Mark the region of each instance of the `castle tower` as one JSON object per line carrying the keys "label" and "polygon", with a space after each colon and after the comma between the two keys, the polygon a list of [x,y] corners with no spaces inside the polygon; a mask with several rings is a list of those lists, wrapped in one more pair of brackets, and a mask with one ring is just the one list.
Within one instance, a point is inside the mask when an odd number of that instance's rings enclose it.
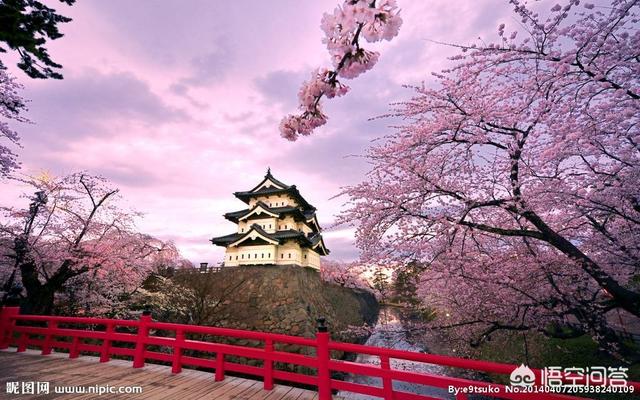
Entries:
{"label": "castle tower", "polygon": [[320,256],[329,255],[329,250],[325,247],[321,234],[321,230],[315,214],[316,209],[301,196],[295,185],[289,186],[275,179],[268,168],[265,178],[255,187],[248,191],[233,193],[236,197],[248,205],[247,209],[224,214],[225,219],[237,224],[237,232],[232,234],[211,239],[212,244],[226,247],[224,266],[265,265],[295,265],[320,269]]}

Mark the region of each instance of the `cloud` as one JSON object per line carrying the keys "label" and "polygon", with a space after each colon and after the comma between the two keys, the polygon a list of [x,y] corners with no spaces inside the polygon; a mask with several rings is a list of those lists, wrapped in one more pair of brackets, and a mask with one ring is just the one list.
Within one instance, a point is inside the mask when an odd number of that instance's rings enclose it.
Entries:
{"label": "cloud", "polygon": [[171,90],[175,93],[187,97],[193,101],[192,97],[188,96],[188,90],[191,88],[205,87],[214,84],[223,84],[225,76],[233,64],[233,52],[226,43],[226,41],[219,39],[215,48],[192,57],[189,63],[189,74],[171,85]]}
{"label": "cloud", "polygon": [[390,104],[406,98],[411,92],[396,84],[383,74],[373,72],[368,76],[362,76],[363,80],[345,81],[352,87],[352,91],[341,98],[324,100],[326,113],[329,117],[328,122],[314,136],[300,138],[293,146],[294,150],[288,153],[286,160],[292,169],[294,165],[301,165],[330,181],[340,180],[341,185],[354,184],[360,181],[369,169],[369,165],[364,155],[374,140],[390,132],[389,126],[399,122],[393,118],[374,118],[389,113]]}
{"label": "cloud", "polygon": [[259,77],[254,80],[255,87],[264,98],[265,103],[269,104],[276,103],[282,106],[283,110],[294,111],[297,107],[297,94],[299,89],[304,81],[309,79],[311,72],[279,70],[276,70]]}
{"label": "cloud", "polygon": [[351,261],[355,260],[359,258],[360,253],[355,247],[353,239],[343,238],[324,238],[325,244],[329,248],[330,252],[329,256],[331,259],[345,261]]}
{"label": "cloud", "polygon": [[146,169],[144,166],[131,164],[112,164],[112,165],[101,168],[101,175],[113,182],[117,182],[120,184],[133,187],[144,187],[152,189],[154,185],[161,182],[161,177]]}
{"label": "cloud", "polygon": [[225,46],[197,56],[193,58],[190,63],[193,71],[192,75],[184,80],[183,82],[190,85],[198,86],[220,80],[224,75],[231,65],[231,55],[232,53],[229,48]]}
{"label": "cloud", "polygon": [[78,138],[113,134],[113,128],[133,123],[139,123],[156,126],[174,122],[186,122],[191,119],[186,112],[173,106],[166,104],[160,96],[152,92],[147,83],[128,72],[102,73],[95,70],[87,70],[79,74],[65,74],[65,80],[47,85],[40,85],[26,92],[26,96],[31,99],[29,117],[34,124],[23,130],[23,137],[27,146],[30,141],[45,140],[49,146],[59,147]]}

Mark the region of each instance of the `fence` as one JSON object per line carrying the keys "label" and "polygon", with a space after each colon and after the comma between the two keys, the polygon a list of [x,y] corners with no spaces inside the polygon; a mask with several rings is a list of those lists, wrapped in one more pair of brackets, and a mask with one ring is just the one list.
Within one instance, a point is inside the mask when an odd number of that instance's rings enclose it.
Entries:
{"label": "fence", "polygon": [[[137,320],[126,320],[80,317],[21,315],[18,307],[3,307],[0,314],[0,350],[15,345],[20,353],[31,347],[40,348],[43,355],[50,354],[53,349],[65,349],[73,360],[83,353],[98,354],[100,362],[108,362],[113,355],[131,357],[134,368],[142,368],[149,359],[170,364],[172,373],[180,373],[184,365],[213,369],[215,381],[223,381],[228,371],[262,378],[265,390],[272,390],[275,380],[317,387],[319,400],[330,400],[334,389],[375,396],[388,400],[426,400],[434,397],[397,390],[392,383],[398,381],[445,389],[474,387],[487,391],[483,398],[551,400],[579,398],[549,393],[508,393],[504,385],[438,375],[405,371],[392,368],[391,359],[431,364],[488,373],[509,375],[518,366],[484,361],[412,352],[330,341],[330,335],[322,320],[315,338],[307,338],[278,334],[214,327],[155,322],[147,311]],[[203,335],[259,341],[263,346],[259,348],[188,339],[189,334]],[[339,380],[332,377],[333,371],[380,378],[382,386],[373,386]],[[379,358],[380,365],[365,364],[332,358],[332,351],[372,355]],[[315,376],[281,370],[274,367],[276,362],[308,367],[316,371]],[[313,349],[313,356],[297,354],[275,349],[277,344],[299,345]],[[262,366],[251,366],[228,360],[230,356],[262,360]],[[184,350],[193,350],[208,354],[212,358],[184,355]],[[171,354],[151,350],[146,347],[155,345],[170,348]],[[102,330],[64,328],[65,324],[90,328],[101,327]],[[456,400],[465,400],[469,398],[465,391],[455,394]],[[629,387],[635,389],[634,395],[640,392],[640,383],[630,382]],[[539,385],[542,374],[540,370],[533,370]],[[118,328],[127,328],[136,332],[118,332]],[[131,343],[130,347],[117,346],[118,343]],[[153,335],[162,332],[171,336]],[[85,343],[88,339],[98,343]]]}

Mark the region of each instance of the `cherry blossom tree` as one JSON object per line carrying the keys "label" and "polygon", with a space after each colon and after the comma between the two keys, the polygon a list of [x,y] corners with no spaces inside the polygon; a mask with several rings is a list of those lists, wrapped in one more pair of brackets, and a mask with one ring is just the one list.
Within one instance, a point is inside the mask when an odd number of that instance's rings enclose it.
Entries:
{"label": "cherry blossom tree", "polygon": [[196,268],[185,268],[178,271],[170,278],[156,276],[154,280],[137,292],[136,297],[139,304],[146,304],[151,306],[155,316],[161,320],[198,325],[218,325],[223,318],[221,311],[224,307],[235,299],[239,291],[244,290],[246,279],[225,279],[213,272],[201,273]]}
{"label": "cherry blossom tree", "polygon": [[9,127],[8,120],[12,120],[20,122],[28,122],[20,113],[26,110],[25,100],[17,93],[21,86],[14,78],[8,74],[6,70],[0,69],[0,179],[6,177],[13,171],[19,167],[15,154],[6,144],[17,146],[19,143],[19,137],[17,133]]}
{"label": "cherry blossom tree", "polygon": [[79,307],[78,312],[91,313],[101,313],[113,308],[139,287],[142,282],[158,263],[166,264],[166,255],[177,255],[176,247],[135,231],[134,220],[138,213],[123,209],[119,204],[118,190],[111,187],[103,178],[82,174],[75,174],[56,180],[45,175],[23,181],[36,193],[28,209],[1,208],[4,216],[0,226],[1,263],[5,293],[20,280],[26,291],[24,306],[26,312],[50,314],[56,301]]}
{"label": "cherry blossom tree", "polygon": [[337,78],[352,79],[372,68],[379,58],[379,52],[362,49],[359,39],[363,38],[368,42],[377,42],[383,40],[390,40],[397,35],[402,22],[395,0],[345,0],[342,6],[337,6],[332,14],[325,13],[322,19],[321,27],[325,35],[323,40],[327,47],[333,63],[333,69],[319,68],[312,73],[310,80],[303,83],[298,95],[300,115],[289,115],[282,119],[280,126],[281,136],[293,142],[300,135],[309,135],[316,128],[325,124],[328,118],[322,111],[321,97],[331,98],[342,96],[348,92],[349,87],[340,82]]}
{"label": "cherry blossom tree", "polygon": [[[63,290],[58,296],[61,309],[66,313],[73,314],[86,314],[120,316],[127,316],[130,312],[130,308],[135,302],[135,296],[149,277],[153,274],[164,273],[169,269],[177,270],[192,269],[193,265],[180,254],[178,250],[172,242],[164,242],[151,236],[143,234],[128,234],[111,241],[106,241],[103,245],[109,247],[102,254],[110,259],[100,263],[99,268],[94,268],[70,280]],[[115,253],[113,246],[120,246],[121,252]],[[115,263],[114,256],[119,258]]]}
{"label": "cherry blossom tree", "polygon": [[321,277],[324,281],[344,287],[353,288],[358,288],[372,290],[372,286],[367,280],[366,275],[369,274],[368,268],[356,262],[346,262],[339,260],[329,259],[327,260],[323,260],[320,271]]}
{"label": "cherry blossom tree", "polygon": [[478,343],[497,330],[538,330],[553,336],[572,336],[588,332],[606,348],[614,351],[618,338],[609,321],[612,310],[635,318],[640,318],[640,40],[640,1],[613,0],[605,7],[569,0],[540,14],[522,0],[509,1],[522,24],[510,34],[504,24],[498,27],[498,43],[462,46],[451,67],[439,73],[426,85],[415,87],[415,97],[397,106],[392,115],[405,120],[385,141],[368,150],[373,167],[365,181],[346,190],[351,200],[342,222],[357,221],[357,244],[364,250],[364,260],[400,265],[415,261],[424,265],[419,284],[424,297],[441,311],[433,326],[455,329],[459,337]]}

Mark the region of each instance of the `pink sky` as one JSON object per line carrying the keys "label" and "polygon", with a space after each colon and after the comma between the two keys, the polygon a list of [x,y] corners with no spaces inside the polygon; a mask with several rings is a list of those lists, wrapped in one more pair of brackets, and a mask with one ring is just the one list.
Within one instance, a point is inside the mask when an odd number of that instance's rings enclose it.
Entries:
{"label": "pink sky", "polygon": [[[18,150],[24,173],[37,174],[44,170],[59,176],[81,170],[104,176],[120,188],[127,203],[146,215],[137,225],[143,231],[163,239],[172,239],[189,260],[218,263],[224,250],[210,245],[208,238],[233,232],[235,226],[222,217],[223,213],[244,208],[231,192],[251,189],[271,166],[274,176],[288,184],[296,184],[305,198],[317,208],[321,226],[330,226],[345,199],[331,199],[344,186],[362,181],[368,165],[360,158],[347,156],[363,154],[371,140],[384,134],[393,120],[368,120],[388,111],[388,104],[406,99],[412,92],[401,85],[429,83],[430,73],[446,66],[446,57],[456,51],[431,41],[470,43],[480,38],[494,41],[497,24],[514,22],[507,1],[483,0],[398,0],[404,23],[395,41],[368,47],[382,52],[378,66],[355,80],[346,82],[353,89],[346,97],[328,101],[325,108],[330,121],[314,135],[292,143],[280,138],[277,125],[284,115],[295,111],[297,89],[315,67],[330,65],[319,25],[322,13],[333,9],[338,1],[168,1],[82,0],[71,8],[55,1],[51,4],[74,21],[62,26],[63,38],[47,44],[52,58],[63,65],[64,81],[32,81],[7,60],[11,72],[25,85],[24,97],[30,100],[28,116],[33,125],[13,125],[21,135],[23,148]],[[357,257],[351,229],[326,229],[325,241],[334,258],[349,260]],[[25,205],[18,197],[23,188],[4,182],[0,200],[4,204]]]}

